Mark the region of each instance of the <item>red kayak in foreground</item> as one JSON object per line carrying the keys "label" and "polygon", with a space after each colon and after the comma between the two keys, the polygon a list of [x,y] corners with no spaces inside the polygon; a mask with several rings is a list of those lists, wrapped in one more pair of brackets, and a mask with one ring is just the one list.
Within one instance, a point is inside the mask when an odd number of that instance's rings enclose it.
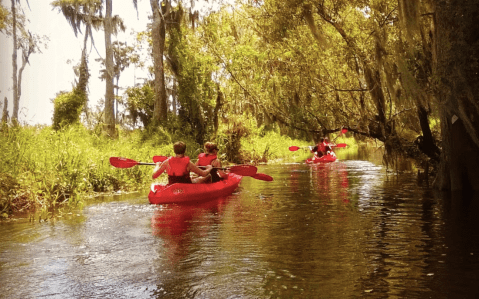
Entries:
{"label": "red kayak in foreground", "polygon": [[150,192],[148,196],[149,202],[153,204],[182,203],[208,200],[232,194],[239,184],[242,178],[242,176],[233,173],[229,173],[227,179],[215,183],[199,184],[192,184],[178,183],[170,185],[158,184],[152,184]]}
{"label": "red kayak in foreground", "polygon": [[322,163],[333,162],[337,160],[337,157],[329,154],[326,154],[319,158],[315,156],[306,160],[306,163],[309,164]]}

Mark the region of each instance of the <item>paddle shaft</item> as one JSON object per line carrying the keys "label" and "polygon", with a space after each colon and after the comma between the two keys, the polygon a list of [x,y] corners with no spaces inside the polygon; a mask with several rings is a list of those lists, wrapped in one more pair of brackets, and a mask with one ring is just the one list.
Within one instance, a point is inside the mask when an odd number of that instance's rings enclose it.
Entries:
{"label": "paddle shaft", "polygon": [[139,162],[135,165],[147,165],[154,166],[157,164],[155,163],[151,163],[143,162]]}
{"label": "paddle shaft", "polygon": [[[259,180],[267,181],[271,181],[274,179],[267,174],[257,173],[257,168],[252,165],[235,165],[235,166],[223,168],[224,167],[213,167],[213,169],[228,170],[239,175],[245,176],[249,176]],[[110,164],[115,167],[120,168],[129,168],[133,167],[137,165],[144,165],[153,166],[157,165],[156,163],[138,162],[134,160],[126,158],[116,157],[110,157]],[[205,166],[199,166],[199,168],[205,168]]]}

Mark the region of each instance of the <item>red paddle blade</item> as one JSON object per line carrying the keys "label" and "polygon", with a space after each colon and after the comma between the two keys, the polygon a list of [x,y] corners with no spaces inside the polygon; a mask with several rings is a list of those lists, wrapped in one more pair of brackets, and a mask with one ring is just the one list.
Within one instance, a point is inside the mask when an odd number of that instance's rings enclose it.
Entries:
{"label": "red paddle blade", "polygon": [[348,145],[344,143],[339,143],[341,144],[337,144],[336,147],[345,147]]}
{"label": "red paddle blade", "polygon": [[165,156],[154,156],[153,158],[153,162],[155,163],[159,162],[163,162],[169,158]]}
{"label": "red paddle blade", "polygon": [[270,176],[266,174],[262,173],[256,173],[256,174],[252,176],[254,178],[259,180],[268,181],[273,181],[273,177]]}
{"label": "red paddle blade", "polygon": [[300,147],[296,146],[290,146],[289,149],[291,151],[296,151],[300,149]]}
{"label": "red paddle blade", "polygon": [[252,165],[236,165],[229,168],[230,172],[233,173],[243,176],[254,176],[257,172],[257,167],[256,167]]}
{"label": "red paddle blade", "polygon": [[120,168],[130,168],[134,166],[138,165],[138,162],[131,159],[118,157],[110,157],[110,164],[115,167]]}

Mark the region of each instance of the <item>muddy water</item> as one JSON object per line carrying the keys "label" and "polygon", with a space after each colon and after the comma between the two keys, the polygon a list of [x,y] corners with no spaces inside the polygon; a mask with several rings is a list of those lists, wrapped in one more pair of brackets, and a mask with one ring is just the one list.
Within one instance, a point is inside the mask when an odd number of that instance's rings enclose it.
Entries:
{"label": "muddy water", "polygon": [[259,171],[275,177],[272,183],[245,177],[233,195],[193,206],[183,205],[152,206],[147,203],[146,195],[140,194],[111,198],[87,206],[83,209],[48,222],[30,222],[26,219],[0,224],[0,298],[359,298],[475,298],[479,293],[479,229],[477,197],[462,201],[418,185],[413,171],[392,172],[377,164],[358,160],[343,160],[331,164],[319,165],[290,164],[260,167]]}

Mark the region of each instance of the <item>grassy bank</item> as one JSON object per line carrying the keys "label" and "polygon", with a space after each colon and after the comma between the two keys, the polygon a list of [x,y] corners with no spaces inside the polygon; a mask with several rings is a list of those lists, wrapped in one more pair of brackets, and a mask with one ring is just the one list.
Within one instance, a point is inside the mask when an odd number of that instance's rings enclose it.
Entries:
{"label": "grassy bank", "polygon": [[[5,127],[0,132],[0,215],[6,216],[15,212],[37,209],[48,210],[67,204],[73,206],[81,205],[86,196],[107,192],[127,192],[147,189],[151,181],[151,166],[137,166],[126,169],[118,169],[109,164],[109,157],[125,157],[144,162],[151,162],[154,155],[172,155],[172,142],[147,140],[141,131],[120,132],[120,138],[113,140],[87,130],[80,125],[57,132],[50,127]],[[305,152],[293,153],[288,150],[289,145],[308,146],[304,141],[296,141],[272,132],[262,135],[252,134],[241,140],[241,157],[246,163],[277,162],[288,162],[303,159],[309,155]],[[187,154],[192,158],[197,156],[203,147],[190,140],[183,140],[188,143]],[[220,150],[228,145],[220,144]]]}
{"label": "grassy bank", "polygon": [[48,127],[5,127],[0,134],[0,195],[0,209],[1,214],[37,208],[48,209],[62,203],[78,204],[82,195],[95,192],[103,192],[123,190],[128,191],[135,190],[146,185],[151,168],[143,167],[136,167],[129,169],[117,169],[109,165],[109,156],[122,156],[140,160],[150,159],[157,149],[150,146],[142,146],[139,134],[132,133],[127,136],[122,136],[117,140],[111,140],[92,133],[79,126],[57,132]]}

